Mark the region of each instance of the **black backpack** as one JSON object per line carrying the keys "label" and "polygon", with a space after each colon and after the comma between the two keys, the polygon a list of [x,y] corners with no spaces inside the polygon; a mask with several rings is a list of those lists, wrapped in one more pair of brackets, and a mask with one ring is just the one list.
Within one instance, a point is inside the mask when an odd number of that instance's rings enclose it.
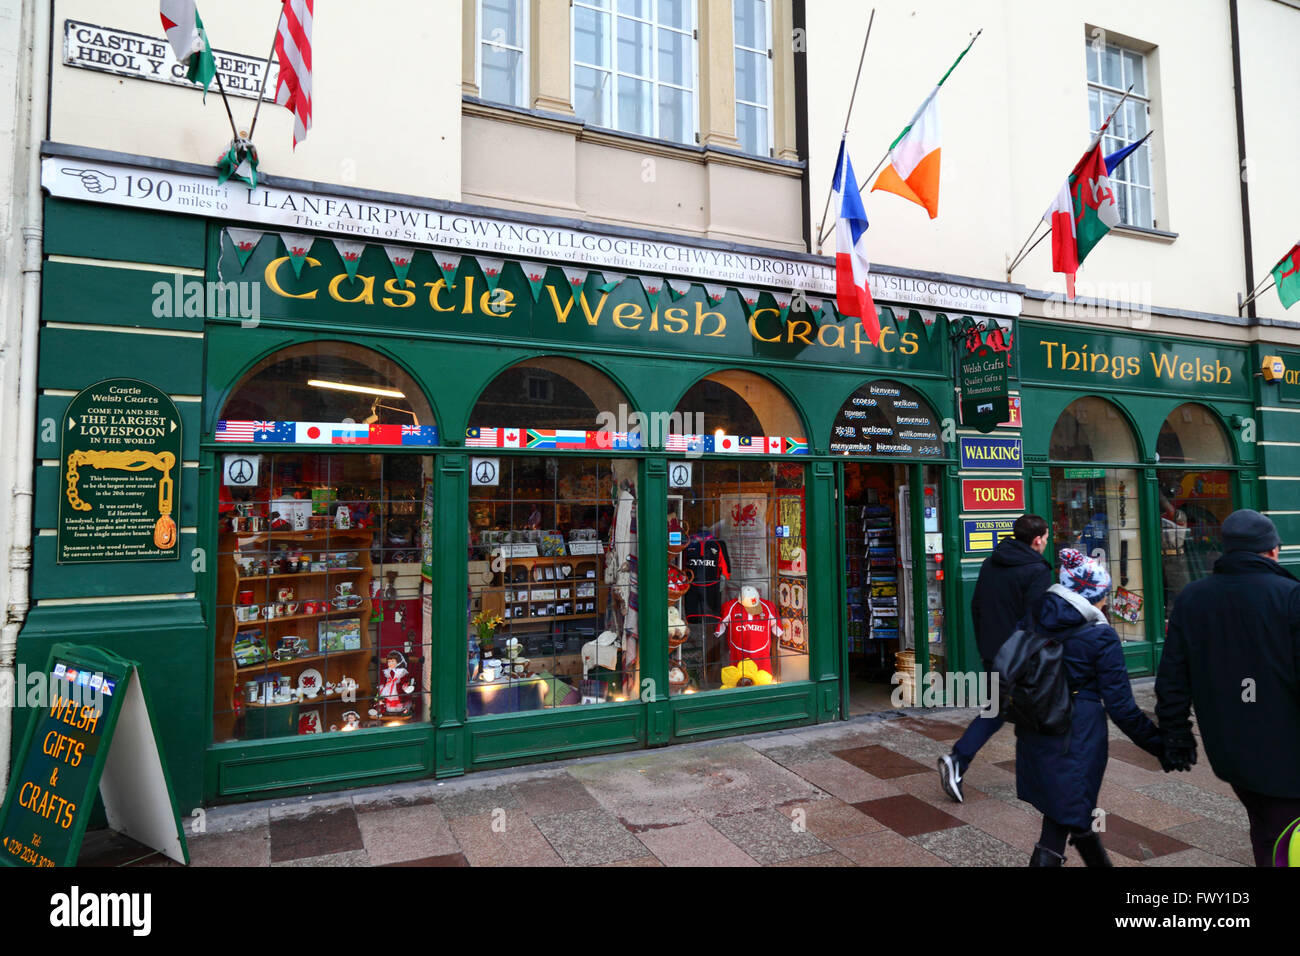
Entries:
{"label": "black backpack", "polygon": [[1068,732],[1072,716],[1072,698],[1064,656],[1064,642],[1087,627],[1087,622],[1060,635],[1052,636],[1035,633],[1030,620],[1028,629],[1018,629],[1003,645],[994,659],[994,667],[999,675],[999,703],[1001,717],[1023,730],[1046,735],[1062,735]]}

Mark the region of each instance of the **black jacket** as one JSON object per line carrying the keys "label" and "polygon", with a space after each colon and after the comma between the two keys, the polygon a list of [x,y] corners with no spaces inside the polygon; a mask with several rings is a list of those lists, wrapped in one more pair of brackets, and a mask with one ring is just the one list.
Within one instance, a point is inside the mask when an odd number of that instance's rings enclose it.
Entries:
{"label": "black jacket", "polygon": [[1158,721],[1165,740],[1185,738],[1190,731],[1189,707],[1194,707],[1206,755],[1214,772],[1225,781],[1268,797],[1300,799],[1300,582],[1273,560],[1244,551],[1232,551],[1219,558],[1209,576],[1186,586],[1179,595],[1170,620],[1156,684]]}
{"label": "black jacket", "polygon": [[1052,584],[1052,571],[1048,561],[1028,545],[1013,538],[1006,538],[999,543],[992,554],[984,561],[979,574],[971,606],[977,644],[982,658],[991,662],[1001,646],[1014,631],[1032,603],[1036,602]]}

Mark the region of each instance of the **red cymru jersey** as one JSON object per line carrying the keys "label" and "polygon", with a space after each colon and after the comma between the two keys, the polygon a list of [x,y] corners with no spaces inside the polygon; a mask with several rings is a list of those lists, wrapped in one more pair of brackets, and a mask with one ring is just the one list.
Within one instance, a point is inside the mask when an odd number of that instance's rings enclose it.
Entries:
{"label": "red cymru jersey", "polygon": [[722,622],[717,631],[717,635],[728,634],[728,639],[731,663],[735,664],[746,658],[752,659],[762,669],[771,672],[771,642],[774,637],[778,638],[783,634],[775,608],[768,601],[760,599],[759,612],[754,616],[737,600],[733,600],[723,609]]}

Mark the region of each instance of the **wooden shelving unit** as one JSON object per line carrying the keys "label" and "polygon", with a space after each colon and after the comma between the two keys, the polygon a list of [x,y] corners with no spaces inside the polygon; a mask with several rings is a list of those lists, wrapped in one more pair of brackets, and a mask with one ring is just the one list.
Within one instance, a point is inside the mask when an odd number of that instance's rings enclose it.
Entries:
{"label": "wooden shelving unit", "polygon": [[[505,559],[505,571],[495,576],[495,585],[483,592],[483,606],[502,615],[510,626],[599,618],[605,610],[606,588],[601,587],[602,557],[598,555],[572,555],[568,556],[516,557]],[[541,569],[543,576],[549,568],[554,577],[535,580],[535,569]],[[578,589],[583,585],[590,585],[592,593],[578,598]],[[558,605],[568,605],[570,613],[553,613]],[[570,577],[559,577],[560,570],[566,566],[571,570]],[[578,604],[592,606],[590,611],[576,611]],[[525,580],[514,581],[522,570]],[[543,613],[548,605],[553,609],[551,613]],[[547,598],[545,592],[551,592],[554,596]],[[560,596],[567,589],[568,597]]]}
{"label": "wooden shelving unit", "polygon": [[[373,572],[370,555],[372,533],[369,529],[260,532],[246,535],[222,532],[219,545],[218,594],[226,597],[226,604],[217,607],[214,740],[225,741],[297,734],[299,713],[319,709],[325,731],[332,723],[341,724],[342,713],[354,709],[365,719],[373,696],[374,652],[370,591]],[[292,586],[294,602],[331,601],[338,596],[334,586],[348,581],[361,600],[353,607],[243,621],[236,620],[240,591],[252,591],[252,603],[259,607],[277,603],[278,589]],[[276,571],[251,575],[240,574],[239,559],[274,560],[281,544],[310,562],[329,561],[328,555],[356,552],[356,560],[347,566],[294,572]],[[351,619],[359,619],[360,645],[357,649],[321,651],[318,630],[320,622]],[[347,676],[358,682],[354,701],[344,701],[339,695],[325,696],[323,688],[313,697],[296,698],[299,676],[309,667],[322,672],[322,683],[337,683]],[[270,674],[287,676],[295,693],[291,701],[268,704],[248,701],[244,684]],[[234,657],[235,640],[257,630],[267,645],[268,659],[239,666]],[[273,658],[281,638],[298,635],[307,651],[287,661]]]}

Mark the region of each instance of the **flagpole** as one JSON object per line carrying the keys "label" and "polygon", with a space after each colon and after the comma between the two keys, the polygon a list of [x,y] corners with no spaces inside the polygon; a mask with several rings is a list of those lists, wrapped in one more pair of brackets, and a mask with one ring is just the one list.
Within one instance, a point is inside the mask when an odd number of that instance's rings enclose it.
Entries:
{"label": "flagpole", "polygon": [[[1085,151],[1085,155],[1097,146],[1108,127],[1121,106],[1129,96],[1133,88],[1133,83],[1129,87],[1103,123]],[[1026,247],[1044,221],[1040,216],[1020,250],[1024,252]],[[1012,264],[1007,268],[1008,282],[1014,269],[1024,258],[1018,253]]]}
{"label": "flagpole", "polygon": [[[859,193],[863,194],[870,183],[889,157],[893,148],[917,119],[930,101],[973,45],[982,33],[981,27],[945,73],[929,96],[924,100],[919,108],[899,135],[893,142],[869,174],[859,182]],[[819,236],[818,243],[819,250],[829,231],[822,231]],[[825,218],[824,214],[822,224],[824,228]]]}
{"label": "flagpole", "polygon": [[214,75],[219,91],[221,97],[226,110],[232,131],[232,136],[237,140],[239,136],[227,96],[220,76],[220,72],[214,68]]}
{"label": "flagpole", "polygon": [[[1240,315],[1242,309],[1248,304],[1274,287],[1276,282],[1266,285],[1262,288],[1257,287],[1258,291],[1254,291],[1243,300],[1239,301],[1238,314]],[[1262,280],[1266,282],[1269,280]]]}
{"label": "flagpole", "polygon": [[[1050,227],[1029,246],[1029,242],[1037,231],[1038,226],[1036,226],[1007,270],[1008,277],[1023,259],[1045,238],[1051,233]],[[1038,225],[1044,225],[1044,221],[1040,219]]]}
{"label": "flagpole", "polygon": [[[842,139],[846,138],[848,128],[859,84],[875,13],[875,8],[873,7],[870,15],[853,89],[844,124]],[[829,189],[821,221],[818,227],[819,235],[817,251],[820,255],[822,242],[826,236],[823,232],[829,208],[830,200],[834,190],[834,182]]]}
{"label": "flagpole", "polygon": [[277,21],[270,52],[267,58],[264,68],[261,88],[247,139],[251,141],[253,136],[269,78],[269,68],[275,52],[275,45],[278,38],[280,27],[284,17],[283,1],[281,11]]}

